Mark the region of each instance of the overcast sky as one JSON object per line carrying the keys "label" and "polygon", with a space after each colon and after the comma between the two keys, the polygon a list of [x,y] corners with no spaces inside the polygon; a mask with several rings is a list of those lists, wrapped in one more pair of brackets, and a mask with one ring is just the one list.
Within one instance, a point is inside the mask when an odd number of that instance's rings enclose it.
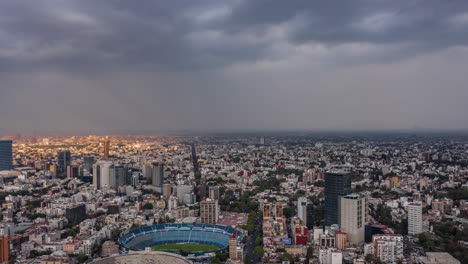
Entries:
{"label": "overcast sky", "polygon": [[368,0],[337,1],[255,0],[172,0],[168,1],[46,0],[0,0],[0,133],[23,132],[39,132],[96,133],[185,130],[354,130],[437,129],[468,129],[468,0]]}

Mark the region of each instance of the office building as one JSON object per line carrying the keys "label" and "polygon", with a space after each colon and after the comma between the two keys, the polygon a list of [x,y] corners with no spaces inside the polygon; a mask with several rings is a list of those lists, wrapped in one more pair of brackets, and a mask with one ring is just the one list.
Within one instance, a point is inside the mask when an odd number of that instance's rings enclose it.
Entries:
{"label": "office building", "polygon": [[164,164],[162,163],[153,163],[152,166],[152,184],[153,186],[162,188],[164,181]]}
{"label": "office building", "polygon": [[415,235],[421,233],[422,233],[422,206],[420,202],[413,202],[408,205],[408,234],[411,235]]}
{"label": "office building", "polygon": [[339,208],[340,214],[339,225],[347,234],[347,238],[349,243],[353,245],[357,245],[363,243],[365,240],[365,226],[367,222],[367,212],[368,214],[367,198],[365,195],[359,194],[350,194],[345,196],[340,197]]}
{"label": "office building", "polygon": [[11,170],[12,168],[13,161],[12,160],[12,141],[10,140],[0,140],[0,171],[5,170]]}
{"label": "office building", "polygon": [[97,164],[93,164],[93,183],[94,188],[99,189],[100,189],[102,185],[101,182],[101,163],[95,163]]}
{"label": "office building", "polygon": [[147,181],[148,184],[151,184],[152,176],[152,165],[149,163],[144,163],[143,166],[142,170],[143,176]]}
{"label": "office building", "polygon": [[111,140],[107,139],[105,140],[104,141],[104,159],[107,160],[109,159],[110,142],[110,141]]}
{"label": "office building", "polygon": [[238,259],[237,256],[237,241],[235,231],[234,232],[230,237],[229,242],[229,256],[231,260],[235,260]]}
{"label": "office building", "polygon": [[310,216],[310,212],[308,212],[308,209],[310,209],[309,204],[311,203],[307,198],[303,197],[299,197],[297,203],[297,215],[300,220],[301,218],[302,223],[306,226],[308,226],[308,220],[310,220],[308,216],[309,214]]}
{"label": "office building", "polygon": [[220,196],[220,191],[218,186],[210,186],[209,189],[209,197],[210,199],[214,199],[219,200]]}
{"label": "office building", "polygon": [[346,250],[348,246],[348,244],[347,233],[342,229],[341,229],[335,232],[335,247],[341,250]]}
{"label": "office building", "polygon": [[394,263],[399,259],[403,259],[403,236],[394,234],[382,234],[378,235],[373,235],[372,240],[374,247],[375,256],[384,262],[389,263]]}
{"label": "office building", "polygon": [[78,167],[76,166],[68,166],[67,169],[67,178],[71,179],[75,178],[79,176],[78,169]]}
{"label": "office building", "polygon": [[[111,183],[111,173],[113,173],[113,177],[115,177],[115,171],[110,172],[112,171],[110,170],[114,170],[114,166],[111,162],[103,161],[99,161],[93,165],[93,185],[96,189],[100,189],[106,187],[110,187]],[[117,183],[115,179],[115,178],[112,179],[112,183],[115,187]]]}
{"label": "office building", "polygon": [[134,188],[135,187],[139,185],[139,173],[135,172],[131,175],[131,184]]}
{"label": "office building", "polygon": [[66,150],[64,151],[58,151],[57,156],[57,160],[58,174],[61,175],[65,174],[66,172],[67,167],[71,165],[71,155],[70,151]]}
{"label": "office building", "polygon": [[342,264],[343,262],[343,256],[341,251],[337,249],[333,248],[320,248],[319,251],[319,262],[322,264]]}
{"label": "office building", "polygon": [[68,222],[73,224],[74,225],[75,225],[81,222],[85,219],[87,218],[86,211],[86,205],[84,204],[80,204],[82,205],[76,205],[68,206],[65,211],[65,217],[67,218]]}
{"label": "office building", "polygon": [[94,164],[95,164],[95,157],[93,156],[85,156],[83,159],[83,169],[86,169],[88,172],[92,173],[92,169]]}
{"label": "office building", "polygon": [[193,192],[194,189],[192,185],[178,185],[176,189],[178,201],[180,205],[181,204],[186,205],[195,203],[195,196]]}
{"label": "office building", "polygon": [[201,202],[200,203],[200,217],[201,223],[210,224],[217,224],[219,215],[219,211],[218,200],[207,199]]}
{"label": "office building", "polygon": [[351,193],[351,176],[349,172],[339,171],[328,171],[325,176],[325,224],[328,225],[338,224],[339,220],[339,213],[338,209],[339,197],[344,196]]}
{"label": "office building", "polygon": [[178,198],[174,196],[170,196],[168,200],[168,210],[173,210],[177,208],[178,206]]}
{"label": "office building", "polygon": [[10,246],[9,237],[7,236],[4,236],[0,237],[0,263],[8,263],[10,256]]}
{"label": "office building", "polygon": [[306,213],[306,227],[310,230],[312,230],[314,226],[315,221],[314,214],[314,204],[311,202],[309,202],[306,207],[307,212]]}
{"label": "office building", "polygon": [[172,184],[166,183],[167,184],[163,184],[163,199],[167,200],[172,194]]}
{"label": "office building", "polygon": [[128,169],[126,165],[118,164],[110,164],[109,169],[109,187],[112,189],[116,190],[118,186],[123,185],[128,185],[130,180],[129,177]]}

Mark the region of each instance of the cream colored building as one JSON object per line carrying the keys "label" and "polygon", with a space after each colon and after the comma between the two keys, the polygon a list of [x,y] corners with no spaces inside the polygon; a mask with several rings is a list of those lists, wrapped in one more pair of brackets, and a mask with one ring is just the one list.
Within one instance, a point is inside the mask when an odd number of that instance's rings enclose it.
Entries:
{"label": "cream colored building", "polygon": [[339,221],[340,228],[344,230],[347,234],[347,239],[350,244],[359,244],[364,242],[365,234],[365,226],[367,222],[367,214],[368,210],[367,201],[367,197],[362,194],[350,194],[340,198],[339,203],[340,216]]}

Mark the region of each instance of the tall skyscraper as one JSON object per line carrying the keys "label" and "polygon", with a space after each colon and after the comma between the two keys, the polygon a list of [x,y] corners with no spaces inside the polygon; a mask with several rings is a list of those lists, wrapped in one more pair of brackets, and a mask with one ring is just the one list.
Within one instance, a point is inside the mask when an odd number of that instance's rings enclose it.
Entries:
{"label": "tall skyscraper", "polygon": [[144,163],[142,167],[142,169],[143,177],[146,179],[147,183],[147,184],[151,184],[152,178],[152,165],[149,163]]}
{"label": "tall skyscraper", "polygon": [[94,188],[99,189],[100,189],[102,185],[101,184],[101,163],[97,163],[93,165],[93,184]]}
{"label": "tall skyscraper", "polygon": [[218,202],[217,200],[213,200],[208,198],[200,203],[200,215],[201,223],[212,224],[217,224],[219,215],[219,209]]}
{"label": "tall skyscraper", "polygon": [[422,233],[422,206],[420,202],[413,202],[408,205],[408,234],[411,235],[415,235],[421,233]]}
{"label": "tall skyscraper", "polygon": [[347,237],[350,244],[355,244],[357,245],[365,241],[365,226],[367,222],[367,214],[368,210],[367,201],[367,196],[360,194],[349,194],[351,195],[342,196],[339,203],[340,217],[339,226],[347,233]]}
{"label": "tall skyscraper", "polygon": [[110,175],[111,173],[111,169],[113,169],[113,165],[112,162],[99,162],[100,172],[100,188],[109,187],[110,187],[111,183],[111,179]]}
{"label": "tall skyscraper", "polygon": [[169,199],[169,198],[172,194],[172,184],[168,183],[164,184],[163,185],[163,197],[165,200]]}
{"label": "tall skyscraper", "polygon": [[152,166],[152,184],[153,186],[162,188],[164,181],[164,164],[162,163],[153,163]]}
{"label": "tall skyscraper", "polygon": [[314,205],[311,201],[310,203],[308,203],[306,208],[307,212],[306,215],[306,226],[309,230],[313,230],[314,225],[315,221],[314,212]]}
{"label": "tall skyscraper", "polygon": [[85,156],[83,159],[84,162],[83,167],[85,169],[89,172],[91,173],[91,170],[95,162],[95,157],[93,156]]}
{"label": "tall skyscraper", "polygon": [[308,226],[308,220],[309,220],[307,216],[308,214],[308,206],[310,203],[310,202],[307,198],[303,197],[299,197],[297,203],[297,214],[299,219],[301,219],[301,220],[305,226]]}
{"label": "tall skyscraper", "polygon": [[0,171],[3,170],[8,170],[12,169],[12,141],[10,140],[0,140]]}
{"label": "tall skyscraper", "polygon": [[108,160],[109,158],[110,141],[109,139],[105,139],[104,142],[104,159]]}
{"label": "tall skyscraper", "polygon": [[237,243],[236,234],[236,230],[234,230],[234,233],[230,236],[229,243],[229,256],[231,260],[236,260],[237,258]]}
{"label": "tall skyscraper", "polygon": [[344,196],[351,193],[351,176],[349,172],[339,171],[328,171],[325,176],[325,224],[328,225],[338,224],[339,220],[339,216],[338,205],[340,196]]}
{"label": "tall skyscraper", "polygon": [[121,185],[126,185],[128,182],[127,177],[128,179],[128,169],[126,165],[118,164],[111,164],[109,168],[109,187],[115,190],[116,189]]}
{"label": "tall skyscraper", "polygon": [[58,151],[57,156],[58,174],[65,174],[66,172],[67,167],[71,165],[71,155],[70,151],[66,150],[64,151]]}
{"label": "tall skyscraper", "polygon": [[79,171],[77,166],[68,166],[67,169],[67,178],[72,179],[78,177]]}
{"label": "tall skyscraper", "polygon": [[0,237],[0,263],[8,263],[10,256],[10,248],[9,237],[7,236],[4,236]]}

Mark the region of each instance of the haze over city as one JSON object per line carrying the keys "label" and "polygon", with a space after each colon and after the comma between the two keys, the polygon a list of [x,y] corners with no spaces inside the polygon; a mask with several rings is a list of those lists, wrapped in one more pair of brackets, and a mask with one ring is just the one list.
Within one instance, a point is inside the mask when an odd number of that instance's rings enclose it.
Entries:
{"label": "haze over city", "polygon": [[61,1],[46,0],[42,1],[0,1],[0,134],[19,132],[24,133],[128,133],[190,130],[205,131],[311,130],[449,130],[468,129],[467,48],[468,2],[460,0],[399,1],[241,1]]}
{"label": "haze over city", "polygon": [[92,0],[1,0],[0,5],[0,264],[138,264],[142,263],[209,264],[468,264],[468,0]]}

